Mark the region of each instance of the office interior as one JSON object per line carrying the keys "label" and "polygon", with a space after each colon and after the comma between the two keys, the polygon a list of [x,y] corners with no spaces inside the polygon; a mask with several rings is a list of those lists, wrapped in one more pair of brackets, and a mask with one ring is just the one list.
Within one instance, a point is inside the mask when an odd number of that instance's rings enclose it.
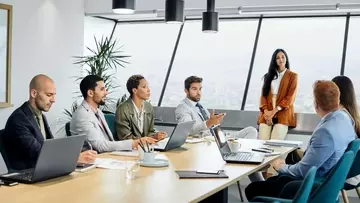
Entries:
{"label": "office interior", "polygon": [[[116,78],[115,82],[118,86],[108,96],[116,100],[128,94],[126,88],[126,81],[132,74],[141,74],[148,80],[151,90],[150,102],[154,106],[157,123],[166,123],[170,125],[176,123],[174,112],[175,108],[184,97],[184,79],[192,74],[203,78],[203,93],[201,101],[208,108],[220,112],[226,112],[227,116],[223,124],[225,130],[238,130],[246,126],[257,126],[256,121],[262,84],[262,78],[268,69],[272,53],[278,48],[286,50],[289,56],[291,70],[299,74],[298,88],[295,104],[295,111],[299,119],[297,127],[289,131],[287,139],[304,141],[304,149],[316,124],[320,120],[314,111],[312,90],[315,80],[322,79],[330,80],[337,75],[349,76],[355,86],[357,103],[360,104],[360,69],[360,0],[303,0],[299,1],[273,0],[225,0],[209,1],[215,3],[213,10],[219,13],[218,29],[203,31],[202,13],[209,8],[207,0],[184,0],[184,16],[182,22],[165,22],[165,0],[136,0],[134,14],[115,14],[112,9],[112,0],[2,0],[0,4],[12,5],[11,67],[10,82],[11,91],[10,104],[0,109],[0,128],[3,129],[10,114],[28,99],[28,84],[33,76],[40,73],[50,76],[56,84],[56,101],[51,110],[46,115],[55,137],[66,137],[63,126],[69,121],[64,109],[70,110],[74,102],[80,102],[78,90],[80,83],[73,78],[86,75],[84,68],[74,63],[76,56],[91,55],[91,49],[96,49],[95,40],[110,38],[117,41],[117,45],[128,62],[111,72]],[[229,188],[229,202],[240,202],[236,183]],[[355,191],[349,191],[348,195],[351,202],[360,202]],[[250,182],[244,179],[241,183],[243,189]],[[107,110],[115,112],[115,104]],[[208,22],[211,27],[214,22]],[[245,120],[242,115],[248,115]]]}

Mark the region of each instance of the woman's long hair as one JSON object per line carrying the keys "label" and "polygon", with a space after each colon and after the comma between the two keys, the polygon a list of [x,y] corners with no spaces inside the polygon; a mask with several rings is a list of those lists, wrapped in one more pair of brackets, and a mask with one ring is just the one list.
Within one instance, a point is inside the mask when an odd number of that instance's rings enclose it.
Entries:
{"label": "woman's long hair", "polygon": [[280,51],[281,52],[285,55],[286,59],[286,61],[285,68],[290,69],[290,64],[288,56],[284,49],[276,49],[272,56],[270,64],[268,71],[264,76],[264,83],[262,89],[262,96],[267,97],[269,93],[271,86],[271,84],[272,80],[278,78],[278,76],[277,72],[278,66],[276,60],[277,55]]}
{"label": "woman's long hair", "polygon": [[360,119],[356,99],[354,87],[352,82],[348,77],[344,76],[338,76],[332,79],[332,81],[339,87],[340,93],[340,104],[349,112],[353,119],[355,123],[355,129],[356,133],[360,138]]}

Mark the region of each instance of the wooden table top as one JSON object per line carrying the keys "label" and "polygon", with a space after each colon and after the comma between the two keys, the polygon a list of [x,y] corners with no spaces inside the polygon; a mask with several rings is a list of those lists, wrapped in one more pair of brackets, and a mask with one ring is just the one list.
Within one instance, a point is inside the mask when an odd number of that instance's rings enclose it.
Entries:
{"label": "wooden table top", "polygon": [[[214,141],[206,143],[188,144],[182,146],[188,150],[177,149],[164,153],[168,158],[170,163],[169,167],[161,168],[153,168],[141,167],[137,173],[135,179],[126,179],[125,170],[112,170],[96,168],[84,173],[75,172],[67,176],[62,177],[29,185],[25,184],[21,184],[13,187],[0,186],[0,196],[1,202],[8,203],[28,203],[32,202],[41,203],[61,203],[65,202],[88,203],[108,203],[129,202],[133,203],[148,202],[197,202],[233,184],[237,181],[262,168],[279,156],[266,157],[263,163],[259,165],[237,164],[228,164],[224,162]],[[202,169],[223,169],[229,177],[228,179],[179,179],[174,170],[199,170]],[[107,158],[111,158],[121,160],[129,160],[136,159],[133,157],[114,156],[107,154],[102,154],[98,157]],[[294,148],[288,147],[276,147],[275,150],[285,154],[294,150]],[[244,147],[247,141],[240,141]]]}

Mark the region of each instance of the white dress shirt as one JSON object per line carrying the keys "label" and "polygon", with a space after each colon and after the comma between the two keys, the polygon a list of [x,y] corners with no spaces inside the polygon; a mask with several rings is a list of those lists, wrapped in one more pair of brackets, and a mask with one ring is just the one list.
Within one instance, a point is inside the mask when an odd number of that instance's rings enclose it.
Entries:
{"label": "white dress shirt", "polygon": [[287,69],[285,67],[285,70],[281,72],[281,73],[277,71],[278,77],[276,79],[274,78],[271,83],[271,90],[273,95],[277,95],[278,93],[279,87],[282,79]]}
{"label": "white dress shirt", "polygon": [[144,117],[144,102],[142,105],[142,110],[141,112],[135,104],[133,100],[131,100],[134,106],[136,118],[139,129],[141,134],[143,133]]}
{"label": "white dress shirt", "polygon": [[195,102],[187,98],[188,102],[189,100],[191,104],[196,108],[197,112],[202,119],[204,120],[204,119],[201,112],[199,107],[196,106],[198,102]]}

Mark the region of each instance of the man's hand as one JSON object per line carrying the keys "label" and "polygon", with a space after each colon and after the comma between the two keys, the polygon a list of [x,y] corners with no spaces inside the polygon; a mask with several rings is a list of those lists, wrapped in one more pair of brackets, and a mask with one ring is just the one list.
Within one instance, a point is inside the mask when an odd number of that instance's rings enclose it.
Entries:
{"label": "man's hand", "polygon": [[88,150],[86,151],[85,151],[81,153],[80,154],[79,158],[78,159],[78,163],[84,163],[89,164],[94,162],[96,158],[97,152],[92,150]]}
{"label": "man's hand", "polygon": [[157,140],[151,137],[145,137],[138,139],[134,139],[132,143],[132,147],[133,149],[137,149],[140,142],[140,141],[145,144],[147,142],[149,144],[155,144]]}
{"label": "man's hand", "polygon": [[285,165],[285,160],[281,159],[278,159],[272,162],[272,164],[273,168],[277,171],[280,170],[281,167]]}
{"label": "man's hand", "polygon": [[211,126],[220,124],[225,115],[225,114],[222,113],[220,114],[215,115],[215,111],[213,110],[210,115],[210,117],[206,122],[207,129],[208,128],[212,127]]}
{"label": "man's hand", "polygon": [[161,140],[165,138],[167,135],[167,133],[165,132],[158,132],[152,137],[157,140]]}

